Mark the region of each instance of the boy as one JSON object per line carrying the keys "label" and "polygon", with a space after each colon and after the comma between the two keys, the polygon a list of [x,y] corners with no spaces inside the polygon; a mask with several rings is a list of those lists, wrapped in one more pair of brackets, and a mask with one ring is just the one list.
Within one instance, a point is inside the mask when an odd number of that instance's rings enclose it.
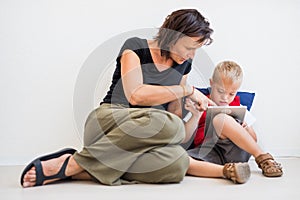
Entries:
{"label": "boy", "polygon": [[[194,176],[215,177],[220,176],[220,168],[216,168],[220,165],[224,165],[223,170],[223,176],[232,180],[235,182],[242,183],[246,182],[250,175],[247,163],[251,155],[253,155],[258,166],[262,171],[263,175],[270,177],[280,177],[283,173],[280,164],[276,162],[270,154],[263,151],[256,142],[256,135],[254,130],[244,122],[241,124],[229,115],[222,113],[215,116],[212,120],[214,129],[204,136],[204,128],[206,112],[199,112],[189,99],[187,98],[185,108],[193,114],[192,118],[186,124],[186,131],[188,135],[191,135],[190,131],[194,132],[195,129],[191,129],[197,124],[196,133],[192,145],[187,149],[190,156],[190,166],[187,173]],[[243,72],[239,65],[231,61],[224,61],[217,65],[210,80],[210,84],[211,88],[209,98],[219,106],[240,106],[239,98],[236,94],[241,85],[243,77]],[[211,163],[209,164],[202,161],[204,161]]]}

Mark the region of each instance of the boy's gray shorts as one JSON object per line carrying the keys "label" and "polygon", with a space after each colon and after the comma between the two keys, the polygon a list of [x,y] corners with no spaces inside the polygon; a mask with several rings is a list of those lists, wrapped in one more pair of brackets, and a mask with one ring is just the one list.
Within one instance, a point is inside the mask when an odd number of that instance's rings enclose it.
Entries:
{"label": "boy's gray shorts", "polygon": [[187,150],[188,154],[192,157],[196,159],[223,165],[226,163],[233,162],[248,162],[251,155],[234,144],[231,140],[227,139],[217,139],[216,143],[211,140],[212,141],[206,142],[205,142],[199,147]]}

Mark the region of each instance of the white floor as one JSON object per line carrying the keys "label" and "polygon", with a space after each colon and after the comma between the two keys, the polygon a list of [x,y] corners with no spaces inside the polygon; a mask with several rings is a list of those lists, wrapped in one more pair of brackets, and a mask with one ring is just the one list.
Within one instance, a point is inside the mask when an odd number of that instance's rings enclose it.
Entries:
{"label": "white floor", "polygon": [[261,171],[257,167],[253,160],[249,161],[252,173],[250,179],[247,183],[240,185],[235,184],[225,179],[200,178],[187,176],[180,184],[166,184],[162,185],[140,184],[116,186],[106,186],[92,182],[82,181],[78,181],[66,182],[37,187],[23,189],[19,183],[19,178],[24,166],[0,166],[0,199],[3,200],[51,200],[69,199],[76,200],[88,200],[97,199],[101,200],[120,199],[137,200],[149,199],[157,200],[162,199],[166,200],[185,199],[194,199],[198,200],[205,199],[220,199],[224,200],[243,199],[251,199],[255,200],[259,199],[286,200],[300,200],[300,178],[299,174],[300,166],[300,158],[293,157],[275,158],[283,165],[284,173],[283,177],[277,178],[267,178],[261,175]]}

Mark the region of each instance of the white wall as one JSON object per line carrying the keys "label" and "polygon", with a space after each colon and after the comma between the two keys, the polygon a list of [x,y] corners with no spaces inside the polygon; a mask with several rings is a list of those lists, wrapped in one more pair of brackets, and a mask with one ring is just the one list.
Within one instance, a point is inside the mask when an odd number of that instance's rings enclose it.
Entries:
{"label": "white wall", "polygon": [[[246,75],[242,89],[257,92],[252,113],[257,117],[256,127],[259,137],[259,142],[263,148],[278,156],[300,156],[300,131],[298,127],[298,118],[300,109],[296,107],[299,96],[300,86],[298,75],[300,63],[299,21],[300,0],[267,0],[263,1],[255,0],[242,1],[236,0],[219,1],[215,0],[153,0],[149,1],[133,0],[122,1],[112,0],[106,2],[94,0],[26,0],[1,0],[0,5],[0,123],[0,164],[25,164],[34,157],[44,153],[54,151],[65,146],[72,146],[81,149],[82,129],[85,117],[99,102],[104,92],[98,90],[103,87],[104,78],[109,80],[110,76],[102,76],[102,72],[107,70],[107,65],[99,67],[101,77],[92,80],[86,79],[86,83],[80,82],[85,73],[84,69],[90,60],[95,58],[93,53],[113,38],[120,39],[119,35],[125,36],[128,31],[159,27],[167,15],[173,10],[190,7],[197,8],[208,18],[215,32],[213,35],[214,41],[212,45],[203,48],[202,53],[214,64],[225,59],[235,60],[243,67]],[[94,95],[93,100],[78,94],[85,94],[84,86]],[[120,49],[109,49],[103,57],[104,61],[108,55],[113,55]],[[91,86],[96,80],[99,85]],[[294,106],[288,110],[287,104]],[[202,60],[200,55],[197,59]],[[114,43],[113,47],[119,45]]]}

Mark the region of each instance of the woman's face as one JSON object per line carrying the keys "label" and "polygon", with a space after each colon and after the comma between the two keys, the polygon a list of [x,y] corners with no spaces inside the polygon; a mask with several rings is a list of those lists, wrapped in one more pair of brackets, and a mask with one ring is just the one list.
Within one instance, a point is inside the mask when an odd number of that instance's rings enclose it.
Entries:
{"label": "woman's face", "polygon": [[175,44],[170,47],[170,56],[176,63],[181,64],[185,61],[189,59],[193,59],[195,55],[196,50],[202,46],[203,45],[203,41],[202,43],[197,42],[202,38],[200,37],[191,37],[185,36],[181,38],[175,43]]}

